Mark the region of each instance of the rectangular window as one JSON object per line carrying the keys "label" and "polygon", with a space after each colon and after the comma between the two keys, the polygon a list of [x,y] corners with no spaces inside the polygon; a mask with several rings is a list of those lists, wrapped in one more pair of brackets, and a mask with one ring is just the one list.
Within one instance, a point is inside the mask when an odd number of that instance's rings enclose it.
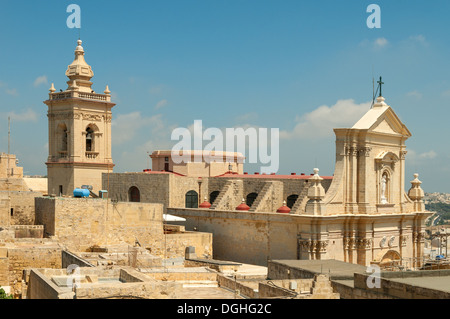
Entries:
{"label": "rectangular window", "polygon": [[59,196],[62,196],[63,192],[63,186],[61,185],[59,185]]}

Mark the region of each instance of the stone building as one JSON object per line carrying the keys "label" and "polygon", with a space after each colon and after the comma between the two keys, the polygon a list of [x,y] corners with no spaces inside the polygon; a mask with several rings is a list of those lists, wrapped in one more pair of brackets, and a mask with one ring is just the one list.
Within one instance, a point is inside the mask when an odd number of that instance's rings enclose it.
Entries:
{"label": "stone building", "polygon": [[48,107],[49,155],[47,160],[48,184],[48,193],[58,195],[71,195],[74,189],[83,185],[90,185],[97,194],[101,187],[101,173],[113,171],[113,164],[111,154],[111,109],[115,104],[111,102],[110,92],[107,85],[104,94],[93,92],[91,79],[94,75],[92,68],[86,62],[84,58],[84,51],[81,40],[78,40],[78,45],[75,50],[75,59],[68,67],[65,75],[69,78],[68,87],[65,91],[57,92],[52,84],[49,95],[49,99],[44,102]]}
{"label": "stone building", "polygon": [[0,179],[7,178],[22,178],[23,176],[23,168],[18,166],[17,167],[18,161],[18,160],[14,154],[9,154],[1,153],[0,156]]}
{"label": "stone building", "polygon": [[[143,173],[109,174],[109,189],[111,197],[122,200],[156,202],[163,203],[168,213],[187,218],[187,228],[210,232],[214,235],[214,258],[265,265],[269,259],[334,259],[363,265],[400,263],[408,257],[419,267],[423,259],[425,220],[431,213],[425,212],[422,199],[424,195],[416,174],[409,192],[405,193],[405,166],[406,150],[405,141],[412,135],[381,95],[370,110],[350,129],[334,129],[336,136],[336,165],[333,177],[321,177],[317,168],[312,175],[270,175],[229,172],[217,176],[201,177],[180,176],[171,172],[148,171]],[[242,211],[238,207],[243,200],[249,209]],[[103,175],[103,186],[106,180]]]}
{"label": "stone building", "polygon": [[[216,176],[230,172],[236,172],[239,174],[243,174],[243,163],[245,158],[241,153],[235,152],[221,152],[213,151],[209,152],[203,151],[178,151],[173,152],[170,150],[163,151],[159,150],[153,152],[150,156],[152,159],[152,171],[169,171],[178,174],[191,177],[207,177]],[[176,159],[173,158],[175,154]]]}

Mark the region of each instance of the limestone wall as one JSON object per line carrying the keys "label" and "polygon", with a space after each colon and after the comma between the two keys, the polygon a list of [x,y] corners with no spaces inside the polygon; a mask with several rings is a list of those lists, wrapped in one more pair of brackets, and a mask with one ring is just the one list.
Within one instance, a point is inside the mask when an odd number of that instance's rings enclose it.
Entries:
{"label": "limestone wall", "polygon": [[76,265],[80,267],[95,267],[87,261],[80,257],[66,250],[62,250],[62,268],[66,268],[71,265]]}
{"label": "limestone wall", "polygon": [[293,220],[293,215],[284,215],[272,213],[225,211],[213,210],[200,211],[193,209],[175,209],[169,208],[168,213],[187,218],[185,223],[187,231],[197,227],[199,231],[213,234],[213,255],[215,259],[226,260],[261,265],[266,265],[267,258],[280,259],[297,259],[297,238],[298,226]]}
{"label": "limestone wall", "polygon": [[110,199],[125,202],[129,202],[129,189],[133,186],[137,187],[140,192],[140,201],[147,203],[162,203],[164,207],[168,207],[170,198],[169,187],[170,181],[169,181],[171,174],[167,173],[157,174],[151,174],[151,178],[148,173],[116,173],[112,174],[102,174],[102,185],[103,189],[108,190]]}
{"label": "limestone wall", "polygon": [[5,253],[5,256],[1,256],[1,250],[0,253],[0,286],[9,286],[10,283],[9,278],[9,263],[8,259]]}
{"label": "limestone wall", "polygon": [[205,256],[212,257],[213,253],[213,246],[212,248],[213,237],[211,233],[199,232],[184,232],[182,233],[166,234],[166,241],[164,244],[166,248],[166,257],[168,258],[185,257],[185,248],[189,246],[195,247],[195,252],[199,258],[205,258]]}
{"label": "limestone wall", "polygon": [[43,231],[44,229],[42,225],[17,225],[15,226],[11,226],[10,228],[14,230],[15,238],[43,238]]}
{"label": "limestone wall", "polygon": [[33,241],[28,240],[28,244],[18,245],[17,246],[8,248],[9,272],[9,285],[14,289],[16,293],[20,293],[22,288],[21,284],[22,282],[23,270],[30,267],[43,268],[61,268],[61,247],[53,245],[54,244],[46,245],[34,244]]}
{"label": "limestone wall", "polygon": [[0,191],[0,225],[34,225],[34,198],[38,196],[42,196],[42,194],[38,192],[22,191],[6,191],[2,190],[4,191]]}
{"label": "limestone wall", "polygon": [[[307,179],[289,178],[277,179],[276,174],[273,178],[267,177],[268,178],[216,177],[201,177],[203,178],[181,176],[167,172],[151,172],[147,173],[119,173],[109,174],[109,180],[107,174],[103,174],[102,181],[102,188],[109,191],[109,195],[111,199],[121,201],[129,201],[129,191],[132,186],[139,188],[140,202],[155,203],[163,203],[165,208],[169,207],[184,208],[186,204],[186,193],[191,190],[197,192],[199,200],[199,204],[203,202],[205,197],[210,201],[210,194],[215,191],[219,191],[223,194],[220,199],[223,199],[223,204],[213,203],[218,205],[217,209],[233,209],[242,202],[240,201],[251,193],[261,193],[266,183],[274,183],[279,185],[273,195],[275,202],[271,211],[275,212],[289,195],[301,195],[303,190],[308,187]],[[331,179],[325,179],[321,182],[326,191],[331,183]],[[230,184],[234,185],[228,192],[227,188]],[[260,209],[257,211],[265,211]]]}
{"label": "limestone wall", "polygon": [[256,281],[244,280],[240,279],[236,280],[233,278],[222,275],[217,275],[217,280],[220,287],[223,287],[233,291],[239,290],[239,294],[248,298],[255,299],[260,298],[260,295],[258,291],[258,284]]}
{"label": "limestone wall", "polygon": [[203,202],[206,195],[209,201],[209,193],[207,192],[208,186],[208,178],[185,177],[174,175],[170,175],[170,183],[168,190],[170,195],[169,202],[169,207],[178,207],[182,208],[186,207],[186,193],[191,190],[196,191],[198,195],[199,204]]}
{"label": "limestone wall", "polygon": [[0,191],[28,191],[24,182],[22,178],[8,178],[10,179],[4,178],[0,178]]}
{"label": "limestone wall", "polygon": [[[5,178],[9,176],[9,177],[14,178],[19,178],[23,177],[23,168],[16,165],[16,155],[12,154],[1,153],[0,156],[0,178]],[[9,167],[9,171],[8,173],[8,169]]]}
{"label": "limestone wall", "polygon": [[163,210],[161,204],[122,202],[115,203],[104,199],[84,198],[65,198],[61,197],[53,198],[37,197],[36,202],[36,223],[44,225],[44,231],[47,236],[56,236],[70,251],[88,251],[90,247],[95,245],[102,246],[124,243],[134,245],[137,238],[142,245],[151,249],[152,254],[161,256],[162,252],[163,234],[162,214]]}
{"label": "limestone wall", "polygon": [[382,215],[372,216],[363,215],[317,216],[260,212],[246,212],[211,209],[207,210],[169,208],[167,213],[186,218],[186,230],[192,230],[196,227],[198,231],[213,233],[213,254],[215,259],[230,260],[238,262],[262,265],[266,265],[268,259],[334,259],[367,266],[373,261],[381,261],[385,255],[391,253],[398,254],[402,257],[417,257],[422,255],[423,245],[414,233],[420,230],[419,226],[424,217],[421,213],[413,214]]}
{"label": "limestone wall", "polygon": [[10,218],[9,199],[6,197],[2,197],[4,198],[0,198],[0,226],[9,226],[10,224]]}
{"label": "limestone wall", "polygon": [[299,279],[307,279],[314,278],[315,273],[304,269],[294,268],[296,267],[290,267],[284,264],[280,264],[271,260],[269,263],[267,278],[273,280],[285,280],[286,278]]}
{"label": "limestone wall", "polygon": [[174,298],[177,289],[181,289],[181,284],[173,282],[155,282],[141,282],[117,284],[104,284],[96,286],[92,285],[85,285],[75,288],[75,293],[76,299],[103,299],[107,298],[116,299],[120,299],[124,298],[129,299],[170,299]]}
{"label": "limestone wall", "polygon": [[34,199],[39,196],[43,195],[39,192],[22,191],[22,192],[10,192],[11,202],[11,210],[12,208],[11,223],[13,225],[34,225],[35,219],[34,212],[35,214],[35,204]]}
{"label": "limestone wall", "polygon": [[59,287],[53,282],[36,269],[31,269],[29,276],[27,289],[27,293],[26,298],[29,299],[73,299],[74,293],[71,291],[64,290]]}

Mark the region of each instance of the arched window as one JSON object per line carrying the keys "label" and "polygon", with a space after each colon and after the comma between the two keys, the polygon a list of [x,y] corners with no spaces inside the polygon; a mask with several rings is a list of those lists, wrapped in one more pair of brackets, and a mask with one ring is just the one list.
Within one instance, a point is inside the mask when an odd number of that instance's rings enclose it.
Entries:
{"label": "arched window", "polygon": [[290,208],[291,210],[293,206],[297,200],[299,196],[300,195],[294,194],[291,195],[287,197],[286,206]]}
{"label": "arched window", "polygon": [[191,190],[187,192],[185,196],[185,207],[188,208],[198,208],[198,194],[196,191],[192,190]]}
{"label": "arched window", "polygon": [[68,139],[68,135],[67,130],[66,128],[63,132],[62,139],[62,151],[67,151]]}
{"label": "arched window", "polygon": [[220,192],[218,191],[214,191],[210,193],[210,199],[209,201],[212,205],[214,202],[218,196]]}
{"label": "arched window", "polygon": [[64,123],[60,123],[62,124],[59,124],[57,129],[58,143],[58,151],[63,152],[67,152],[68,148],[68,131],[67,127]]}
{"label": "arched window", "polygon": [[89,152],[94,151],[94,145],[93,141],[94,137],[94,131],[89,125],[86,129],[86,151]]}
{"label": "arched window", "polygon": [[140,192],[138,188],[134,186],[131,186],[128,193],[129,201],[132,202],[140,202]]}
{"label": "arched window", "polygon": [[247,195],[246,199],[246,203],[250,208],[256,199],[258,195],[257,193],[251,193]]}

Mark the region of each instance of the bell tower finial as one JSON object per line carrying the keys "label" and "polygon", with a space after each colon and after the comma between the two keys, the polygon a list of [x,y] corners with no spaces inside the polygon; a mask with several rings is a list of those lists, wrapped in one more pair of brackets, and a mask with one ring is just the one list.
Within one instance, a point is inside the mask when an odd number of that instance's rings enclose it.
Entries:
{"label": "bell tower finial", "polygon": [[86,63],[84,56],[85,52],[82,43],[82,39],[77,39],[77,45],[75,49],[75,57],[73,62],[69,65],[65,74],[70,79],[67,83],[69,88],[73,86],[73,81],[76,81],[80,92],[85,92],[89,93],[93,91],[91,87],[93,83],[89,80],[94,76],[91,66]]}

